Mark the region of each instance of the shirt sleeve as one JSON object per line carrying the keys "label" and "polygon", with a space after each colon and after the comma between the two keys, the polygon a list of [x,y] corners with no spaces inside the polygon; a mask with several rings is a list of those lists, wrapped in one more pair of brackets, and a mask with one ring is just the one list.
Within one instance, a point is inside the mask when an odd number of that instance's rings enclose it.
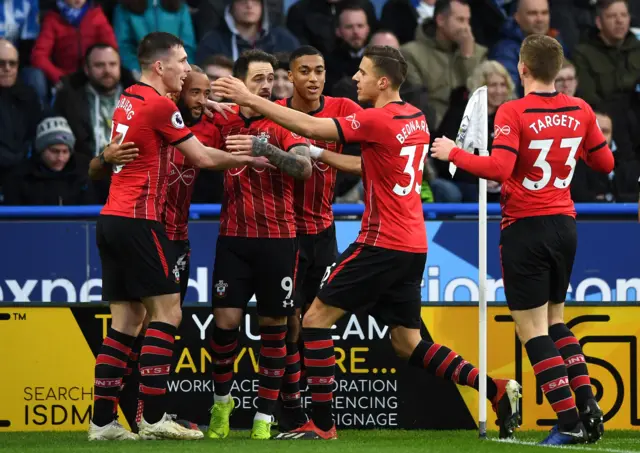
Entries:
{"label": "shirt sleeve", "polygon": [[362,107],[350,99],[346,98],[343,98],[340,108],[340,116],[348,116],[354,114],[363,110]]}
{"label": "shirt sleeve", "polygon": [[286,129],[280,126],[276,127],[278,142],[282,146],[282,150],[287,152],[296,146],[303,145],[309,146],[309,141],[305,138]]}
{"label": "shirt sleeve", "polygon": [[518,155],[520,142],[521,130],[520,115],[513,106],[508,103],[501,105],[496,113],[494,124],[494,137],[492,145],[492,150],[497,149],[502,149]]}
{"label": "shirt sleeve", "polygon": [[370,142],[374,141],[372,138],[375,134],[377,128],[379,133],[380,126],[376,127],[376,124],[381,125],[380,123],[384,122],[383,113],[378,109],[371,108],[353,113],[347,116],[336,118],[332,118],[336,125],[341,142],[345,144],[355,142]]}
{"label": "shirt sleeve", "polygon": [[586,125],[586,129],[585,140],[583,145],[586,156],[587,155],[607,146],[606,138],[604,136],[599,125],[595,114],[589,105],[585,103],[585,109],[587,109],[589,124]]}
{"label": "shirt sleeve", "polygon": [[170,99],[161,96],[152,108],[154,115],[152,126],[153,129],[157,130],[170,145],[176,146],[190,138],[193,135],[189,128],[187,128],[177,107]]}

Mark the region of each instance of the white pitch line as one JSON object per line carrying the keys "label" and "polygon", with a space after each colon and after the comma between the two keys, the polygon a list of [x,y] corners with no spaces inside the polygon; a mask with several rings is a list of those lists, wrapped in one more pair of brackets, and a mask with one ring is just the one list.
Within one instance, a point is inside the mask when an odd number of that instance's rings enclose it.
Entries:
{"label": "white pitch line", "polygon": [[546,448],[555,448],[571,450],[584,451],[600,452],[613,453],[639,453],[639,450],[627,450],[607,448],[596,448],[584,447],[576,445],[565,445],[561,446],[545,445],[539,445],[538,443],[530,441],[525,441],[513,439],[490,439],[490,440],[501,443],[510,443],[541,447]]}

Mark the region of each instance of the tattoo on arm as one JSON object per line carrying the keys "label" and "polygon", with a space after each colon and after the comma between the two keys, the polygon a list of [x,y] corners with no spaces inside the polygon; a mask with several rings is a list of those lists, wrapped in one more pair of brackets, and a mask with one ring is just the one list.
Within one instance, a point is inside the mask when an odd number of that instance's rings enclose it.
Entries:
{"label": "tattoo on arm", "polygon": [[271,163],[286,173],[297,179],[306,179],[310,177],[311,173],[311,161],[308,145],[300,145],[296,146],[289,152],[284,151],[276,147],[253,136],[252,140],[253,144],[252,148],[254,156],[264,156],[268,158]]}

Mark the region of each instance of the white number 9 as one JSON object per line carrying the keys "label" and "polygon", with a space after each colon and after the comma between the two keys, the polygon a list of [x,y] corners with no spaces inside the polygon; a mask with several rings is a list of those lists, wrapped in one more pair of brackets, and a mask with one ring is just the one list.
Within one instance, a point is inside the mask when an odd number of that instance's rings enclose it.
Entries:
{"label": "white number 9", "polygon": [[281,288],[285,291],[287,291],[287,296],[286,294],[285,299],[291,299],[291,298],[293,291],[293,282],[291,277],[284,277],[281,282]]}

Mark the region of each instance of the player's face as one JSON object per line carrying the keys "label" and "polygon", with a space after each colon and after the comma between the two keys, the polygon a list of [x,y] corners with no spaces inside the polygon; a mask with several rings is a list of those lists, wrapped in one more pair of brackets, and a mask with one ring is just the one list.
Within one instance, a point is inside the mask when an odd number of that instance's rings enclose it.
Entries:
{"label": "player's face", "polygon": [[245,84],[251,93],[257,95],[266,99],[270,99],[273,88],[274,80],[274,69],[270,63],[262,62],[250,62],[248,69]]}
{"label": "player's face", "polygon": [[307,101],[315,101],[319,99],[323,91],[326,77],[326,73],[323,56],[317,55],[306,55],[300,57],[293,62],[290,73],[290,78],[293,83],[296,93],[301,97]]}
{"label": "player's face", "polygon": [[186,80],[182,92],[180,101],[187,109],[181,109],[183,112],[188,110],[193,120],[198,120],[204,111],[205,103],[211,92],[209,80],[206,74],[192,72]]}
{"label": "player's face", "polygon": [[376,73],[373,62],[368,57],[363,57],[358,70],[352,79],[357,82],[357,86],[358,102],[375,102],[377,99],[380,92],[379,84],[380,78]]}
{"label": "player's face", "polygon": [[182,47],[173,47],[166,59],[162,61],[160,67],[162,78],[168,92],[180,92],[183,86],[184,81],[191,70],[190,66],[187,61],[187,55],[185,49]]}

